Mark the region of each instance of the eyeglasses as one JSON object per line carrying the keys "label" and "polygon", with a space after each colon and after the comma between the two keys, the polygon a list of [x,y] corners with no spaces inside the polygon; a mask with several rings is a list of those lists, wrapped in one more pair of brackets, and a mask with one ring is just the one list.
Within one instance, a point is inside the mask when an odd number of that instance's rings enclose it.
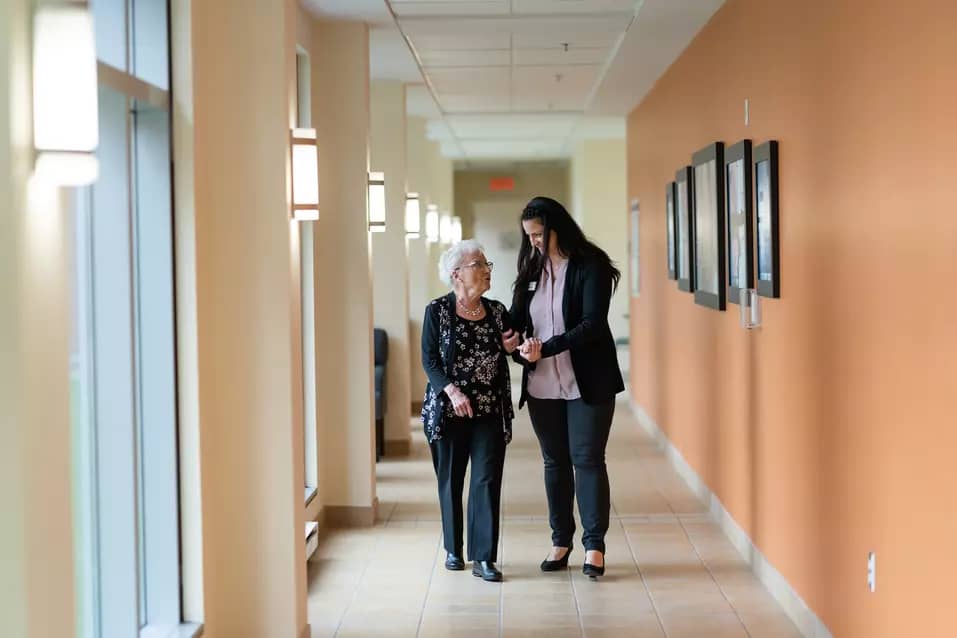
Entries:
{"label": "eyeglasses", "polygon": [[457,271],[463,268],[478,269],[486,269],[492,272],[494,264],[490,261],[486,262],[474,261],[456,268]]}

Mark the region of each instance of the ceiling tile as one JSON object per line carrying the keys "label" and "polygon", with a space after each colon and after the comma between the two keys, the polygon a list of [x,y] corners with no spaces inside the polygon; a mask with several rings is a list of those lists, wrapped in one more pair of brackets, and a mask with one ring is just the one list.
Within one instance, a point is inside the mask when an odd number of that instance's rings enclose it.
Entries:
{"label": "ceiling tile", "polygon": [[616,13],[631,14],[635,11],[636,0],[512,0],[513,14],[544,14],[551,15],[565,13]]}
{"label": "ceiling tile", "polygon": [[509,92],[510,68],[506,67],[472,67],[452,69],[438,68],[428,70],[427,74],[436,92],[440,94],[473,95],[501,94],[507,96]]}
{"label": "ceiling tile", "polygon": [[562,46],[557,45],[546,48],[516,48],[513,53],[514,64],[524,66],[537,65],[541,66],[550,65],[569,65],[582,64],[599,65],[604,64],[611,52],[609,47],[570,48],[566,51]]}
{"label": "ceiling tile", "polygon": [[511,64],[511,52],[507,49],[479,50],[429,50],[419,50],[419,57],[423,66],[428,68],[441,67],[466,67],[489,66],[507,66]]}
{"label": "ceiling tile", "polygon": [[452,131],[460,139],[480,138],[501,139],[533,139],[550,137],[563,138],[571,134],[579,117],[573,115],[535,116],[516,114],[503,114],[501,115],[450,115],[446,118]]}
{"label": "ceiling tile", "polygon": [[509,0],[391,0],[390,4],[398,17],[413,16],[450,16],[507,15],[509,11]]}

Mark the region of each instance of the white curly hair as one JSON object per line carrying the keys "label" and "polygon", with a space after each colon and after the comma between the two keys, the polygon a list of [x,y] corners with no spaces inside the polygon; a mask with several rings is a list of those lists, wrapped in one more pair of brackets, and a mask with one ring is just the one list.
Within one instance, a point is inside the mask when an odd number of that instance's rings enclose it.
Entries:
{"label": "white curly hair", "polygon": [[462,265],[462,261],[466,255],[478,252],[484,254],[484,246],[475,239],[467,239],[454,244],[441,255],[438,265],[439,277],[446,285],[451,286],[452,282],[451,276],[453,271]]}

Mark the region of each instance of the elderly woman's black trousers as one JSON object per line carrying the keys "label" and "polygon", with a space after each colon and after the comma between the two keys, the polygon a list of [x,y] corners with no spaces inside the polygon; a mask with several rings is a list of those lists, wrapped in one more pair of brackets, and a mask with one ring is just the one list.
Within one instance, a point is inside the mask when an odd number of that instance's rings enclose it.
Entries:
{"label": "elderly woman's black trousers", "polygon": [[453,419],[444,424],[441,438],[430,445],[437,480],[445,550],[462,557],[463,539],[463,513],[462,500],[466,470],[471,459],[471,477],[469,489],[467,521],[468,525],[468,561],[496,561],[499,536],[501,489],[506,445],[501,418],[489,419]]}

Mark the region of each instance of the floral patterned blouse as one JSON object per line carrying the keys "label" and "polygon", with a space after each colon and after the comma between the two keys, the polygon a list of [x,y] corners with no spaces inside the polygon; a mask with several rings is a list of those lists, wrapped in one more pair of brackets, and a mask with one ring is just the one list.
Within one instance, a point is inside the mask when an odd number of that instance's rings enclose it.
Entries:
{"label": "floral patterned blouse", "polygon": [[[502,391],[502,384],[499,378],[501,349],[499,343],[499,333],[489,312],[485,317],[474,321],[457,317],[453,320],[456,355],[451,372],[451,380],[469,398],[475,418],[501,417]],[[450,419],[456,418],[450,401],[445,403],[443,418]]]}

